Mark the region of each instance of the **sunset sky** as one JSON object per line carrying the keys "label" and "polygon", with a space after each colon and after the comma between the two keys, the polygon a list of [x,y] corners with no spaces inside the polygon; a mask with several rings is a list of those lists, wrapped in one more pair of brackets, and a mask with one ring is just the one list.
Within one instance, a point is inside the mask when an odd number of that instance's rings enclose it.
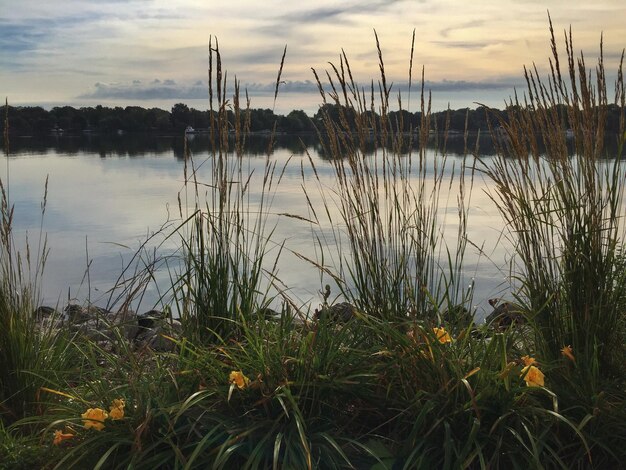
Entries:
{"label": "sunset sky", "polygon": [[426,88],[432,90],[434,109],[475,107],[474,101],[501,108],[516,86],[523,91],[523,66],[535,64],[546,71],[549,53],[548,9],[562,47],[563,30],[572,26],[575,50],[583,50],[589,66],[593,65],[599,53],[600,33],[604,33],[605,62],[610,71],[616,70],[622,49],[626,44],[626,1],[526,0],[473,1],[431,0],[292,1],[264,0],[0,0],[0,93],[14,105],[128,106],[171,108],[174,103],[183,102],[198,109],[207,109],[208,38],[217,37],[229,79],[236,77],[250,94],[252,107],[274,107],[273,90],[284,46],[288,48],[282,76],[283,84],[274,110],[281,114],[297,108],[313,114],[320,103],[310,67],[317,69],[323,76],[329,62],[337,63],[342,49],[346,52],[357,83],[369,88],[370,81],[379,79],[374,28],[380,39],[388,80],[399,90],[407,86],[412,31],[416,31],[413,86],[419,87],[420,67],[425,66]]}

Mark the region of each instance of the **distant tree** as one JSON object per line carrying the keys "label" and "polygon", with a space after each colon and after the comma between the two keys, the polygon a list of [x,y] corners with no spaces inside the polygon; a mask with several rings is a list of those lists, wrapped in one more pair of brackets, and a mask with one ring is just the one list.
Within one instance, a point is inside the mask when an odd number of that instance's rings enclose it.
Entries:
{"label": "distant tree", "polygon": [[450,110],[450,118],[449,129],[462,132],[465,130],[466,120],[468,117],[468,108],[461,108],[463,109]]}
{"label": "distant tree", "polygon": [[[24,125],[24,130],[28,130],[29,133],[39,134],[49,132],[52,126],[48,112],[41,107],[19,107],[15,109],[15,113],[19,116],[23,127]],[[11,125],[17,125],[17,121],[16,123],[11,123]]]}
{"label": "distant tree", "polygon": [[186,104],[180,103],[176,103],[172,108],[170,117],[173,128],[177,131],[181,131],[185,129],[188,125],[191,125],[192,120],[192,116],[191,112],[189,108]]}
{"label": "distant tree", "polygon": [[62,107],[54,107],[50,112],[50,114],[53,125],[63,129],[68,130],[72,129],[73,119],[78,115],[78,111],[74,108],[69,106],[64,106]]}
{"label": "distant tree", "polygon": [[342,105],[326,103],[319,108],[313,118],[318,128],[323,128],[323,121],[327,118],[334,123],[343,131],[348,131],[355,128],[355,122],[354,117],[355,111]]}
{"label": "distant tree", "polygon": [[127,131],[136,131],[142,128],[143,119],[146,109],[135,106],[128,106],[124,108],[123,119],[123,129]]}
{"label": "distant tree", "polygon": [[165,132],[169,132],[173,129],[169,114],[169,113],[165,112],[167,113],[163,115],[157,115],[155,126],[157,131]]}
{"label": "distant tree", "polygon": [[488,108],[479,105],[476,109],[470,112],[470,130],[479,131],[488,131],[489,126],[488,125],[487,120],[489,112]]}
{"label": "distant tree", "polygon": [[202,111],[191,108],[190,113],[190,124],[195,128],[205,128],[205,129],[209,127],[209,116],[208,111]]}
{"label": "distant tree", "polygon": [[615,104],[610,104],[607,108],[607,132],[620,132],[620,118],[624,120],[624,110]]}
{"label": "distant tree", "polygon": [[253,131],[272,130],[278,118],[271,109],[250,109],[250,130]]}
{"label": "distant tree", "polygon": [[122,127],[122,123],[120,118],[114,115],[107,115],[99,121],[99,130],[103,132],[107,132],[108,133],[116,131]]}
{"label": "distant tree", "polygon": [[77,113],[72,116],[70,123],[69,128],[70,129],[74,131],[82,131],[87,128],[88,124],[87,119],[79,112],[75,112]]}
{"label": "distant tree", "polygon": [[283,119],[281,121],[281,127],[284,131],[291,132],[298,132],[313,131],[313,125],[310,118],[306,114],[303,110],[293,110]]}
{"label": "distant tree", "polygon": [[410,132],[417,125],[414,121],[414,115],[406,110],[400,111],[393,111],[389,113],[389,121],[394,131],[399,130],[403,132]]}

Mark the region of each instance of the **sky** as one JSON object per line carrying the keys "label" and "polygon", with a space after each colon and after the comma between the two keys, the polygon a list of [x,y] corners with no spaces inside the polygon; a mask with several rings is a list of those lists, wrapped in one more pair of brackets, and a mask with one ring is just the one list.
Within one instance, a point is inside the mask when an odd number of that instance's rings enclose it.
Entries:
{"label": "sky", "polygon": [[[345,0],[291,1],[263,0],[0,0],[0,95],[12,105],[70,106],[137,106],[169,109],[179,101],[197,109],[208,109],[208,42],[217,40],[230,87],[236,78],[242,91],[247,90],[253,108],[269,108],[282,115],[299,108],[312,115],[322,102],[313,78],[313,67],[323,79],[344,50],[356,82],[367,90],[380,79],[374,30],[378,34],[388,83],[393,83],[392,92],[407,90],[412,35],[415,30],[412,88],[419,91],[423,66],[426,90],[432,92],[433,109],[476,107],[478,102],[501,109],[515,91],[524,91],[523,67],[536,64],[541,73],[547,72],[550,53],[548,11],[552,19],[560,49],[564,53],[563,31],[572,26],[575,50],[583,52],[590,67],[598,56],[601,32],[604,36],[604,58],[609,71],[617,69],[622,49],[626,46],[626,1],[528,0]],[[274,102],[274,89],[284,48],[287,46],[278,98]],[[403,108],[418,110],[417,92],[413,92],[411,101],[404,93]]]}

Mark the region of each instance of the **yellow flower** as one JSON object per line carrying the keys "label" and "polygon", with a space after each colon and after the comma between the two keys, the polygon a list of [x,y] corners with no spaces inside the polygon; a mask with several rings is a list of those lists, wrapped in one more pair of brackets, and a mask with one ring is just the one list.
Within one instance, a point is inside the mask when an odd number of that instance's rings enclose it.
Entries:
{"label": "yellow flower", "polygon": [[60,430],[55,430],[54,432],[53,445],[57,446],[59,445],[64,441],[75,437],[76,436],[72,433],[64,433]]}
{"label": "yellow flower", "polygon": [[443,328],[434,327],[433,330],[439,342],[443,344],[452,342],[452,339],[448,332],[442,327]]}
{"label": "yellow flower", "polygon": [[108,417],[107,412],[99,408],[90,408],[80,416],[83,418],[84,426],[86,429],[93,428],[99,431],[105,427],[104,422]]}
{"label": "yellow flower", "polygon": [[247,387],[249,385],[250,381],[241,371],[232,371],[229,376],[229,383],[236,385],[239,389],[243,389]]}
{"label": "yellow flower", "polygon": [[573,362],[575,362],[575,358],[573,354],[573,350],[571,346],[569,344],[568,346],[564,346],[561,350],[561,354]]}
{"label": "yellow flower", "polygon": [[544,386],[544,375],[536,366],[532,365],[528,365],[522,369],[520,377],[523,377],[526,382],[526,385],[530,387]]}
{"label": "yellow flower", "polygon": [[526,355],[522,357],[522,360],[525,366],[531,366],[537,364],[537,361],[533,358]]}
{"label": "yellow flower", "polygon": [[114,420],[121,420],[124,416],[124,411],[125,403],[124,399],[114,399],[112,404],[110,408],[109,417]]}

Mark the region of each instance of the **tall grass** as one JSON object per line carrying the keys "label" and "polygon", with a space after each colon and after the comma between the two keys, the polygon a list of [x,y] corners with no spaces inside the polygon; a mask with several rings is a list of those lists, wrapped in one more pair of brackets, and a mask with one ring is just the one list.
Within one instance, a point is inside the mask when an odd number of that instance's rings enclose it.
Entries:
{"label": "tall grass", "polygon": [[[626,433],[624,404],[626,280],[624,273],[624,245],[626,225],[624,219],[624,184],[626,175],[622,155],[624,140],[624,107],[623,53],[617,73],[614,102],[621,112],[620,129],[613,146],[605,147],[605,128],[609,94],[601,41],[599,58],[593,74],[588,70],[583,56],[576,58],[571,31],[565,33],[566,65],[562,67],[554,32],[550,23],[552,56],[549,76],[544,81],[536,68],[526,71],[527,91],[523,103],[516,97],[510,104],[506,119],[499,120],[506,137],[498,136],[500,155],[485,171],[497,186],[493,197],[507,225],[508,232],[515,245],[519,268],[520,300],[526,305],[534,331],[532,346],[539,357],[554,364],[563,363],[563,347],[570,346],[576,359],[565,368],[557,368],[550,386],[560,397],[569,415],[579,421],[602,458],[617,450],[615,436]],[[566,122],[574,132],[571,151],[566,136]]]}
{"label": "tall grass", "polygon": [[[435,157],[426,149],[431,129],[430,100],[425,97],[422,71],[421,108],[419,128],[414,129],[412,122],[404,122],[405,115],[411,116],[403,107],[403,95],[397,94],[397,113],[391,113],[394,98],[387,80],[381,47],[376,36],[380,75],[376,88],[373,83],[367,92],[355,82],[346,53],[341,53],[339,66],[332,65],[332,75],[327,72],[328,82],[323,84],[315,72],[324,105],[321,109],[323,125],[318,131],[324,155],[332,164],[336,181],[331,194],[320,180],[313,161],[309,156],[316,180],[316,188],[322,195],[322,207],[313,206],[314,195],[308,195],[309,212],[316,225],[324,224],[324,216],[333,229],[330,239],[317,241],[323,258],[335,259],[335,279],[342,294],[362,311],[390,321],[406,320],[407,316],[423,319],[434,312],[450,310],[467,302],[471,293],[463,290],[462,263],[466,240],[467,183],[471,184],[473,171],[464,159],[458,175],[446,157],[445,147],[437,149]],[[457,190],[458,232],[454,246],[448,246],[440,209],[442,195]],[[414,47],[412,43],[409,73],[409,87],[411,83]],[[338,254],[326,253],[331,245],[338,246]]]}
{"label": "tall grass", "polygon": [[[25,243],[25,253],[21,252],[13,234],[14,210],[4,183],[0,179],[0,382],[0,418],[3,423],[11,423],[35,411],[39,387],[58,377],[67,367],[69,358],[67,341],[53,329],[44,327],[36,320],[39,282],[45,266],[47,247],[42,228],[36,249],[32,251],[27,237]],[[5,121],[4,152],[8,168],[10,155],[7,114]],[[42,205],[42,220],[44,215],[47,195],[44,193]],[[47,192],[47,181],[45,187]]]}
{"label": "tall grass", "polygon": [[[237,335],[241,324],[263,318],[270,300],[268,294],[276,262],[280,254],[280,246],[269,245],[274,227],[269,221],[268,211],[272,201],[273,193],[283,174],[269,158],[270,145],[261,175],[255,175],[245,153],[245,143],[249,128],[249,102],[243,107],[240,102],[239,85],[235,78],[235,91],[231,102],[226,95],[227,74],[222,72],[219,48],[216,40],[215,45],[209,44],[209,89],[211,153],[203,162],[196,162],[189,152],[186,157],[184,206],[179,196],[181,216],[187,218],[189,225],[181,240],[186,257],[184,270],[176,282],[176,297],[175,304],[191,338],[214,342]],[[273,267],[268,267],[267,254],[275,248]],[[205,167],[209,167],[209,183],[204,183],[202,177]],[[189,204],[194,212],[189,215]]]}
{"label": "tall grass", "polygon": [[[623,321],[626,287],[622,264],[626,225],[624,221],[624,183],[625,171],[621,156],[624,135],[623,118],[615,155],[604,148],[608,97],[602,50],[595,71],[595,84],[590,80],[583,56],[575,59],[571,32],[566,36],[567,68],[563,72],[552,28],[552,45],[551,74],[544,84],[536,68],[525,72],[529,91],[523,107],[517,98],[509,104],[508,120],[500,122],[506,133],[506,142],[493,166],[485,170],[497,187],[494,198],[517,247],[518,261],[522,268],[521,278],[522,294],[537,327],[537,346],[546,357],[556,361],[564,345],[571,345],[577,353],[578,365],[589,372],[588,383],[593,384],[602,377],[611,376],[624,366]],[[620,62],[615,100],[624,113],[623,74]],[[564,122],[569,122],[574,132],[574,152],[570,155]]]}

